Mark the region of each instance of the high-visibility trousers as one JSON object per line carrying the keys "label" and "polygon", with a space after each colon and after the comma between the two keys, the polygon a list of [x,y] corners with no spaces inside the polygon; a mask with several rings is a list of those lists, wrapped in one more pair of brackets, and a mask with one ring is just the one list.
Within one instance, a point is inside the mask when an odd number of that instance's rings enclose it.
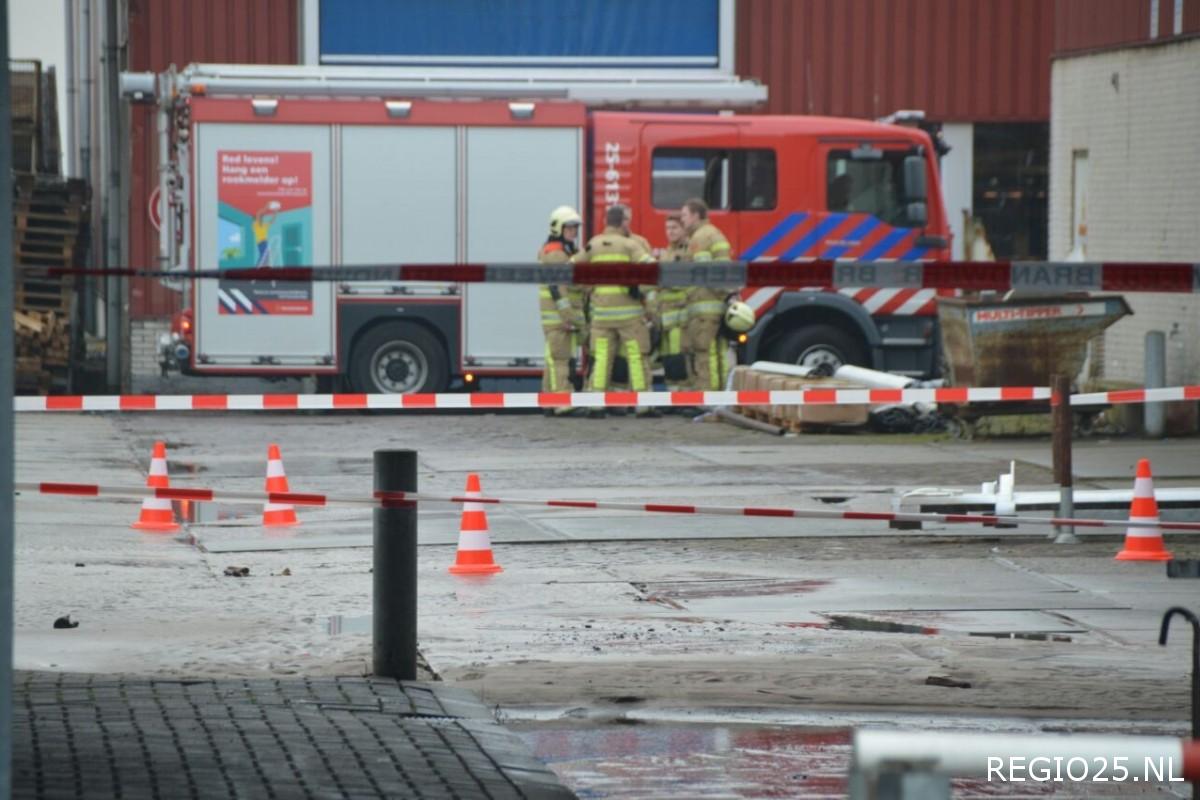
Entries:
{"label": "high-visibility trousers", "polygon": [[578,346],[578,334],[560,328],[544,328],[545,341],[544,358],[545,363],[542,380],[542,392],[570,392],[575,390],[571,381],[570,364]]}
{"label": "high-visibility trousers", "polygon": [[688,386],[692,375],[692,368],[688,361],[687,355],[685,351],[685,325],[677,325],[669,327],[664,327],[661,331],[659,346],[659,357],[664,369],[664,378],[669,390],[676,390]]}
{"label": "high-visibility trousers", "polygon": [[618,355],[625,357],[628,367],[630,388],[634,391],[649,391],[653,385],[648,357],[650,342],[649,332],[642,319],[636,318],[617,324],[598,325],[593,324],[590,330],[590,349],[591,361],[588,391],[612,391],[610,378],[613,359]]}
{"label": "high-visibility trousers", "polygon": [[722,321],[721,316],[703,315],[689,318],[686,324],[685,347],[691,367],[690,388],[694,390],[723,390],[729,371],[728,355],[729,343],[719,335]]}

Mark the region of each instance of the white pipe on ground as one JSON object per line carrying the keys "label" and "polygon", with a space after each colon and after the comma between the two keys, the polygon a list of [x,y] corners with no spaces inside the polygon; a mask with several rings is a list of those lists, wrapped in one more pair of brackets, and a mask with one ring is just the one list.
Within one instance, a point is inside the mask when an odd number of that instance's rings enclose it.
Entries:
{"label": "white pipe on ground", "polygon": [[918,382],[913,378],[852,365],[844,365],[837,368],[833,374],[836,379],[859,384],[871,388],[896,389],[910,388]]}

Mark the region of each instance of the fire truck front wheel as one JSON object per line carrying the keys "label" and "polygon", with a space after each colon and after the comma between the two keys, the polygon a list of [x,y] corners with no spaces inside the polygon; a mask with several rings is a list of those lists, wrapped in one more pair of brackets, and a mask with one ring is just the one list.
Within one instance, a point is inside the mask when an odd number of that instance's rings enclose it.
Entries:
{"label": "fire truck front wheel", "polygon": [[770,349],[770,358],[774,361],[808,367],[827,365],[833,369],[848,364],[869,366],[864,348],[856,337],[837,327],[826,324],[813,324],[791,330],[782,335]]}
{"label": "fire truck front wheel", "polygon": [[444,348],[432,334],[415,323],[391,322],[368,329],[354,348],[351,366],[351,382],[357,391],[365,393],[423,393],[444,391],[448,382],[448,367]]}

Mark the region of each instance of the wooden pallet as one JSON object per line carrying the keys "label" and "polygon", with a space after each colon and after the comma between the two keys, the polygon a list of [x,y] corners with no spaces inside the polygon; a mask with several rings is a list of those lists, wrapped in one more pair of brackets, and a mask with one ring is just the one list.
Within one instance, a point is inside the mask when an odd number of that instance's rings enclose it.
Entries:
{"label": "wooden pallet", "polygon": [[32,233],[60,235],[78,237],[81,225],[80,220],[69,215],[32,213],[18,210],[14,213],[14,230],[18,235]]}
{"label": "wooden pallet", "polygon": [[20,266],[33,267],[71,267],[74,263],[74,245],[47,246],[37,243],[22,242],[14,245],[13,257],[16,264]]}
{"label": "wooden pallet", "polygon": [[40,291],[36,289],[30,290],[23,287],[17,287],[14,293],[14,308],[30,311],[52,311],[68,315],[72,307],[73,293],[69,291]]}
{"label": "wooden pallet", "polygon": [[[68,302],[73,292],[73,285],[64,281],[62,277],[38,275],[31,276],[23,275],[17,281],[14,287],[14,294],[33,297],[54,298],[65,298]],[[14,307],[21,308],[21,304],[17,302]]]}
{"label": "wooden pallet", "polygon": [[83,206],[79,204],[66,204],[47,201],[16,201],[14,205],[14,217],[18,219],[34,219],[46,223],[59,223],[53,227],[61,227],[69,224],[79,226],[83,216]]}
{"label": "wooden pallet", "polygon": [[[13,259],[18,267],[73,267],[80,259],[86,217],[87,185],[82,180],[61,178],[34,174],[16,174],[14,178],[14,228]],[[25,283],[24,298],[32,308],[69,308],[69,294],[60,287],[55,291],[43,284],[36,286],[36,276]],[[19,302],[22,283],[18,281]]]}
{"label": "wooden pallet", "polygon": [[[801,433],[828,431],[859,427],[867,422],[865,406],[843,407],[832,413],[829,407],[809,406],[768,405],[740,407],[735,409],[747,418],[777,426],[792,432]],[[829,388],[852,388],[851,384],[826,379],[812,378],[800,378],[756,371],[744,366],[739,366],[734,369],[732,385],[733,390],[758,391],[799,391],[811,386]]]}
{"label": "wooden pallet", "polygon": [[73,244],[80,238],[81,230],[77,225],[68,226],[44,225],[37,220],[14,219],[14,241],[18,243],[29,242],[39,244]]}

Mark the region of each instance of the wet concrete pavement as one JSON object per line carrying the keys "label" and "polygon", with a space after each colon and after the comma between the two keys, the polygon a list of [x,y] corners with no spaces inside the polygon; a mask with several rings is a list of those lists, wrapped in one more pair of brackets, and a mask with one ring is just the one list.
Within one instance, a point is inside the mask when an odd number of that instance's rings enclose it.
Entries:
{"label": "wet concrete pavement", "polygon": [[[944,526],[901,538],[878,523],[642,516],[519,508],[489,510],[496,555],[506,572],[479,582],[450,576],[459,519],[453,508],[422,508],[420,516],[420,647],[434,673],[511,712],[540,707],[562,710],[535,723],[519,722],[536,747],[580,743],[547,758],[583,797],[793,796],[772,792],[804,789],[798,796],[838,796],[838,785],[823,783],[846,759],[844,743],[813,744],[811,725],[678,724],[670,720],[627,724],[628,715],[712,710],[822,710],[834,716],[822,729],[844,732],[853,709],[1115,721],[1178,734],[1187,720],[1188,638],[1178,631],[1166,649],[1156,646],[1158,620],[1170,604],[1196,605],[1195,581],[1167,580],[1162,565],[1114,563],[1119,537],[1103,537],[1075,546],[1054,546],[1036,529],[1024,534]],[[18,479],[138,481],[155,438],[166,437],[176,484],[256,489],[261,486],[267,442],[280,443],[293,490],[368,493],[373,448],[411,447],[421,452],[421,489],[458,493],[468,471],[480,472],[485,492],[498,495],[887,510],[895,491],[927,485],[977,487],[1017,459],[1020,486],[1047,484],[1048,441],[960,442],[926,438],[829,436],[776,440],[728,427],[676,419],[547,420],[530,416],[159,415],[19,418]],[[224,508],[225,518],[195,523],[182,541],[147,540],[125,529],[136,505],[20,499],[17,665],[83,670],[126,662],[152,674],[353,674],[369,660],[370,516],[346,509],[301,510],[302,527],[282,534],[258,528],[255,508]],[[1159,480],[1200,486],[1200,445],[1194,440],[1083,442],[1075,450],[1081,485],[1118,478],[1140,456],[1152,458]],[[67,605],[91,616],[72,641],[43,630],[46,615]],[[696,775],[686,786],[723,786],[725,792],[657,794],[657,775]],[[230,562],[247,565],[253,578],[231,585],[215,577]],[[1178,556],[1200,557],[1200,538],[1169,537]],[[773,784],[772,762],[813,782]],[[697,742],[693,756],[661,749],[655,740]],[[181,615],[198,623],[190,630],[160,629],[163,619]],[[95,576],[61,563],[76,558],[107,566]],[[136,635],[149,625],[167,638],[151,645]],[[29,585],[53,574],[58,596]],[[970,687],[927,685],[930,676]],[[640,753],[620,749],[631,735]],[[84,516],[89,533],[71,532]]]}

